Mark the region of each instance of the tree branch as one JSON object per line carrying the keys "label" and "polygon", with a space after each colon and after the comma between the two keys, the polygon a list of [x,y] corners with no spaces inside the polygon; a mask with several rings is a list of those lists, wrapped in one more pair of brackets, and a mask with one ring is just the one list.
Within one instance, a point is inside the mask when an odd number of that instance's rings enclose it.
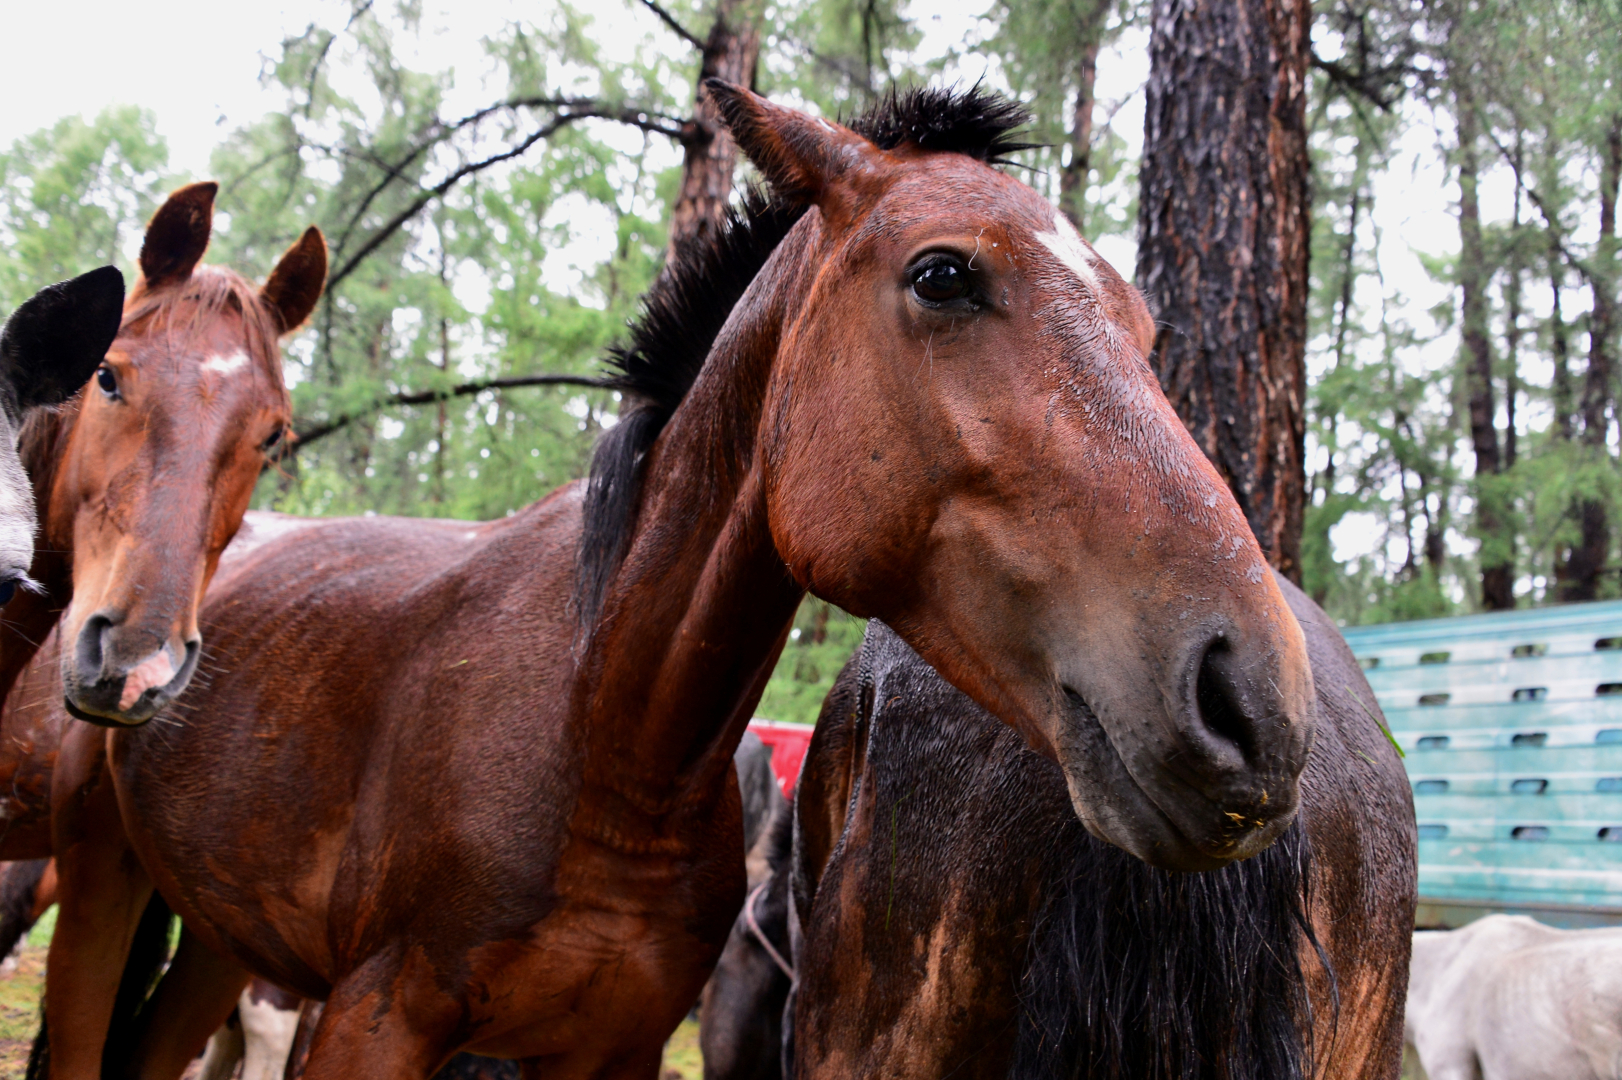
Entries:
{"label": "tree branch", "polygon": [[640,0],[644,5],[664,22],[671,30],[688,43],[702,51],[706,48],[706,43],[684,27],[666,10],[654,0]]}
{"label": "tree branch", "polygon": [[398,393],[379,400],[354,414],[345,414],[296,433],[291,448],[294,452],[363,418],[384,408],[397,405],[423,405],[488,391],[534,386],[567,385],[594,388],[609,388],[614,384],[608,378],[562,374],[541,374],[536,375],[502,377],[462,383],[448,390]]}
{"label": "tree branch", "polygon": [[1566,244],[1561,226],[1556,215],[1552,212],[1538,191],[1526,181],[1518,157],[1500,142],[1495,133],[1489,128],[1484,134],[1499,152],[1515,175],[1517,182],[1538,209],[1549,231],[1552,241],[1570,265],[1592,283],[1594,276],[1593,270],[1586,260],[1575,253]]}
{"label": "tree branch", "polygon": [[594,106],[558,115],[516,145],[502,152],[464,165],[421,194],[380,228],[328,278],[326,288],[329,293],[390,237],[434,199],[440,197],[464,177],[520,156],[532,146],[572,122],[585,119],[608,119],[680,139],[683,131],[660,122],[658,116],[634,109],[616,109]]}
{"label": "tree branch", "polygon": [[[447,124],[440,122],[429,127],[424,141],[396,163],[391,164],[380,159],[367,157],[367,161],[383,171],[383,176],[364,196],[335,240],[333,250],[338,253],[345,251],[350,238],[373,201],[425,153],[465,128],[477,124],[495,113],[523,108],[550,108],[556,110],[571,109],[570,118],[601,112],[606,108],[598,100],[590,98],[567,98],[530,97],[510,99],[487,106]],[[683,120],[636,108],[622,108],[614,118],[649,131],[664,134],[680,143],[683,137]]]}

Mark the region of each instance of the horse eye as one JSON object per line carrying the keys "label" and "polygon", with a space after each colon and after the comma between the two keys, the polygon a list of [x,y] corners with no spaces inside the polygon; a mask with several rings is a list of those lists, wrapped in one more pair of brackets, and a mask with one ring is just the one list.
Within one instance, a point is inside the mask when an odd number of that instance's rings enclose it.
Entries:
{"label": "horse eye", "polygon": [[912,280],[912,288],[915,295],[922,301],[929,304],[941,304],[964,298],[971,292],[969,273],[955,260],[938,258],[925,263],[915,271]]}
{"label": "horse eye", "polygon": [[17,590],[17,583],[16,579],[8,579],[0,582],[0,606],[3,606],[11,601],[14,597]]}
{"label": "horse eye", "polygon": [[104,393],[111,397],[116,397],[118,393],[118,384],[116,376],[110,367],[103,365],[97,369],[96,380],[98,385]]}
{"label": "horse eye", "polygon": [[267,453],[271,451],[281,442],[285,432],[283,427],[277,426],[265,440],[262,445],[262,450]]}

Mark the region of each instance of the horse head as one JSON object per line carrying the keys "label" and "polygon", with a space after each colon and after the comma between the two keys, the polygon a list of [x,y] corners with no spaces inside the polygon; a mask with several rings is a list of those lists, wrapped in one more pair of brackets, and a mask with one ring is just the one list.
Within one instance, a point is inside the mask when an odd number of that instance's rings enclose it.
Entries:
{"label": "horse head", "polygon": [[37,520],[32,489],[16,450],[23,419],[33,409],[59,404],[76,391],[100,364],[118,329],[124,290],[123,275],[110,265],[41,290],[18,308],[0,330],[0,442],[0,606],[11,600],[19,584],[28,584]]}
{"label": "horse head", "polygon": [[855,614],[883,619],[939,671],[1062,766],[1076,814],[1093,834],[1159,866],[1194,871],[1256,854],[1291,822],[1315,721],[1314,689],[1302,634],[1232,494],[1174,413],[1148,364],[1155,328],[1144,301],[1041,195],[993,166],[1006,141],[979,155],[930,145],[928,115],[896,119],[906,130],[888,151],[857,132],[774,105],[740,87],[708,82],[738,143],[781,197],[805,202],[810,251],[797,310],[784,325],[760,426],[770,532],[797,582]]}
{"label": "horse head", "polygon": [[136,725],[151,719],[187,686],[200,656],[197,611],[221,553],[239,526],[268,455],[289,430],[290,408],[277,341],[305,320],[319,297],[326,276],[326,242],[313,226],[286,252],[264,285],[256,289],[232,270],[199,264],[210,239],[215,183],[197,183],[176,191],[153,216],[140,253],[140,276],[125,305],[119,334],[82,393],[51,478],[46,528],[58,531],[52,543],[72,552],[73,601],[61,624],[63,685],[68,710],[77,717],[101,724]]}

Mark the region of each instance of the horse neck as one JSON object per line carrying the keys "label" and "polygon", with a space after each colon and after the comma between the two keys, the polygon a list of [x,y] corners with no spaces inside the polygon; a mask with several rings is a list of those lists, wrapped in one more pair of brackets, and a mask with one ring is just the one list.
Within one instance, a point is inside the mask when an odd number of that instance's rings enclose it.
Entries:
{"label": "horse neck", "polygon": [[33,658],[72,598],[72,567],[73,513],[54,498],[59,466],[65,455],[79,415],[80,398],[74,398],[57,410],[37,410],[27,421],[19,441],[19,455],[34,491],[37,517],[36,548],[30,574],[45,590],[42,594],[22,590],[4,609],[4,618],[0,620],[0,703],[5,699],[20,673]]}
{"label": "horse neck", "polygon": [[650,452],[636,524],[583,651],[576,688],[574,717],[585,740],[581,825],[598,840],[624,846],[650,826],[667,838],[669,815],[703,809],[719,792],[738,742],[768,679],[803,594],[775,548],[767,520],[764,477],[758,461],[757,436],[782,330],[797,308],[814,233],[810,214],[780,246],[735,309],[695,383]]}

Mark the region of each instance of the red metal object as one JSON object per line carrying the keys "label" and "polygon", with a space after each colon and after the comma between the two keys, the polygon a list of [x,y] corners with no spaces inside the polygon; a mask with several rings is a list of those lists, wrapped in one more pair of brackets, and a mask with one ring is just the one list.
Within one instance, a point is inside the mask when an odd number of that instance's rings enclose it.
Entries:
{"label": "red metal object", "polygon": [[786,797],[791,797],[814,729],[811,725],[755,719],[748,725],[772,751],[771,763],[775,775]]}

